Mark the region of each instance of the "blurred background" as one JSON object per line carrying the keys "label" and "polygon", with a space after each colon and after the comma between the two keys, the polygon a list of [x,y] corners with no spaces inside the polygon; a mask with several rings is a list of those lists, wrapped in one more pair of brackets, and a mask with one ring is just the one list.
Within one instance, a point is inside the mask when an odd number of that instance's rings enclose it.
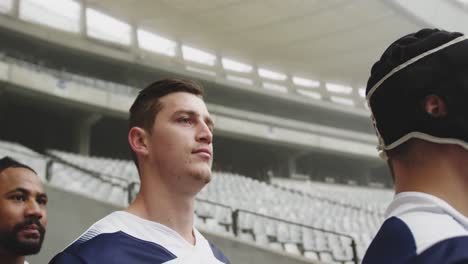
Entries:
{"label": "blurred background", "polygon": [[377,143],[365,98],[365,88],[371,67],[389,44],[404,35],[426,27],[436,27],[453,31],[468,32],[467,0],[201,0],[0,0],[0,156],[9,155],[35,168],[43,179],[50,196],[48,233],[41,254],[27,258],[32,263],[46,263],[95,221],[110,212],[127,206],[139,188],[138,174],[131,160],[127,140],[127,124],[128,110],[139,90],[155,80],[168,77],[195,79],[205,87],[207,105],[216,123],[215,139],[214,180],[198,195],[196,207],[196,226],[224,251],[233,263],[359,263],[367,247],[383,220],[383,214],[392,197],[392,180],[385,162],[378,158]]}

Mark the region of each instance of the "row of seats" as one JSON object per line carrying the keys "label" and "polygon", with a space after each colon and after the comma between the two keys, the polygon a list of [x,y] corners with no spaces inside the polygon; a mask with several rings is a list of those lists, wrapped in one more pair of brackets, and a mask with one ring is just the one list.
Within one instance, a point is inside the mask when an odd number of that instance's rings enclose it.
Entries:
{"label": "row of seats", "polygon": [[[361,258],[383,220],[380,214],[344,206],[339,204],[302,195],[255,180],[238,175],[216,172],[211,183],[200,192],[199,198],[220,202],[233,208],[246,210],[305,225],[349,235],[353,237],[357,244],[357,254]],[[239,223],[240,237],[249,240],[276,248],[280,245],[282,249],[292,253],[299,253],[305,256],[313,256],[312,252],[305,255],[308,251],[317,252],[328,252],[337,260],[351,259],[352,254],[350,245],[351,241],[345,237],[338,236],[312,229],[265,218],[250,213],[239,213]],[[201,211],[197,213],[216,220],[220,224],[227,217],[218,212],[214,206],[208,204]]]}
{"label": "row of seats", "polygon": [[2,61],[16,65],[33,70],[37,72],[46,72],[53,76],[54,76],[63,81],[70,81],[81,84],[86,86],[95,88],[114,93],[133,96],[136,96],[139,90],[130,86],[117,83],[84,76],[72,73],[65,71],[61,71],[46,67],[40,64],[41,63],[36,64],[28,62],[25,60],[20,60],[9,57],[3,54],[0,54],[0,61]]}
{"label": "row of seats", "polygon": [[4,141],[0,141],[0,157],[9,156],[15,159],[24,164],[26,164],[34,170],[35,170],[42,180],[45,180],[47,161],[48,159],[42,155],[20,144],[12,142]]}
{"label": "row of seats", "polygon": [[272,178],[271,182],[276,185],[296,190],[313,195],[314,196],[338,202],[338,203],[347,204],[367,210],[371,212],[378,212],[383,214],[391,201],[394,194],[392,190],[388,189],[367,188],[365,187],[334,184],[330,184],[321,182],[315,182],[307,180],[298,180],[282,178]]}
{"label": "row of seats", "polygon": [[49,150],[46,152],[63,160],[76,165],[82,168],[93,171],[98,172],[102,174],[117,178],[121,178],[128,181],[134,181],[138,182],[139,180],[138,172],[135,165],[132,161],[119,159],[115,159],[102,157],[98,157],[86,156],[68,152],[56,150]]}
{"label": "row of seats", "polygon": [[60,163],[54,162],[50,169],[51,176],[50,174],[49,184],[55,187],[96,199],[105,202],[111,203],[120,207],[128,205],[128,199],[127,186],[121,184],[121,181],[110,179],[105,179],[105,181],[80,170]]}

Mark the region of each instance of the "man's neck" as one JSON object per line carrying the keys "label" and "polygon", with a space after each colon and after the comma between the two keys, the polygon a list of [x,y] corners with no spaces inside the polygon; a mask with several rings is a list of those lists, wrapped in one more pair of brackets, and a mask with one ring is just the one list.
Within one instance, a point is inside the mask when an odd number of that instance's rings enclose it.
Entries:
{"label": "man's neck", "polygon": [[395,165],[393,166],[395,177],[395,187],[396,193],[412,191],[427,193],[435,196],[445,201],[461,213],[468,217],[468,175],[465,175],[466,169],[461,161],[450,157],[444,153],[439,157],[420,165],[416,165],[408,167]]}
{"label": "man's neck", "polygon": [[142,218],[162,224],[172,229],[182,236],[186,241],[193,245],[196,243],[193,231],[194,199],[194,197],[184,196],[169,190],[163,186],[164,184],[152,182],[142,182],[140,191],[135,200],[126,210],[126,211]]}
{"label": "man's neck", "polygon": [[24,256],[14,256],[6,254],[3,253],[5,252],[0,252],[0,259],[2,264],[24,264],[25,258]]}

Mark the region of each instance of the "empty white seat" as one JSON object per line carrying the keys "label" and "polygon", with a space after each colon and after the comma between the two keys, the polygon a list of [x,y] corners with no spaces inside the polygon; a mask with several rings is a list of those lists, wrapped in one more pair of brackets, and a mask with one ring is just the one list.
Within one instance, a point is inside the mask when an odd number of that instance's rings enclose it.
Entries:
{"label": "empty white seat", "polygon": [[291,254],[300,255],[301,255],[301,253],[299,249],[297,244],[293,243],[285,243],[284,246],[285,251]]}
{"label": "empty white seat", "polygon": [[319,259],[323,262],[329,263],[334,262],[334,260],[331,253],[327,252],[320,252],[319,255]]}
{"label": "empty white seat", "polygon": [[312,251],[305,251],[304,253],[304,257],[305,257],[312,260],[319,260],[319,257],[317,253]]}

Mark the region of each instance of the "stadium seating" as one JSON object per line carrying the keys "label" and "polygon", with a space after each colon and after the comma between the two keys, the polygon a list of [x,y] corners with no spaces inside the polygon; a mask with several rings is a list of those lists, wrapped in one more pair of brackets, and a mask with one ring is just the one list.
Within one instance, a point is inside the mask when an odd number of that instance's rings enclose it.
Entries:
{"label": "stadium seating", "polygon": [[[345,263],[352,259],[351,237],[355,240],[358,257],[362,258],[364,252],[381,223],[383,219],[380,209],[391,199],[391,191],[308,182],[307,183],[284,179],[273,179],[273,185],[240,175],[223,172],[215,172],[211,183],[199,193],[196,205],[196,225],[209,230],[253,242],[261,246],[284,251],[290,254],[301,255],[310,259],[334,263]],[[128,205],[128,191],[132,192],[133,198],[139,185],[138,174],[132,161],[97,157],[92,157],[56,150],[49,150],[45,156],[18,144],[0,141],[0,155],[8,154],[44,170],[50,160],[47,178],[52,186],[123,207]],[[372,197],[373,203],[368,206],[363,202]],[[236,223],[233,223],[233,212],[237,214]],[[131,189],[132,181],[136,188]],[[315,196],[303,195],[309,193]]]}
{"label": "stadium seating", "polygon": [[365,188],[365,187],[331,184],[308,181],[287,179],[283,178],[273,178],[272,183],[276,185],[301,191],[312,195],[316,197],[319,197],[340,203],[347,204],[374,212],[378,212],[383,214],[389,203],[392,199],[393,191],[386,189]]}
{"label": "stadium seating", "polygon": [[30,61],[35,59],[27,58],[29,59],[18,59],[10,57],[0,52],[0,62],[5,62],[10,63],[17,66],[38,72],[46,72],[52,76],[56,77],[63,81],[71,81],[88,87],[92,87],[98,89],[118,94],[134,96],[138,93],[138,89],[130,86],[108,81],[105,81],[98,79],[72,73],[66,71],[49,68],[41,65],[41,62],[37,62],[31,63]]}
{"label": "stadium seating", "polygon": [[[241,209],[238,214],[238,237],[264,246],[315,259],[351,260],[352,254],[350,238],[308,228],[308,226],[350,235],[356,240],[358,254],[361,258],[382,220],[382,209],[391,197],[391,191],[315,183],[302,184],[289,180],[274,180],[274,183],[283,187],[272,185],[239,175],[221,172],[216,172],[211,183],[199,193],[196,207],[197,225],[215,232],[219,232],[229,235],[234,235],[231,212],[236,209]],[[124,160],[85,156],[51,149],[48,153],[63,160],[90,171],[99,172],[105,179],[123,179],[138,182],[138,174],[132,161]],[[125,206],[127,202],[116,198],[124,196],[117,191],[118,187],[110,188],[108,183],[103,186],[91,188],[92,183],[88,183],[88,187],[83,188],[83,183],[69,186],[77,189],[79,193],[90,191],[89,196],[102,200]],[[312,193],[317,197],[302,195],[284,187],[300,190],[305,193]],[[374,202],[371,206],[363,202],[371,197]],[[214,201],[228,207],[211,204],[204,201]],[[53,167],[54,174],[58,174],[61,169]],[[271,219],[260,215],[270,216],[280,220]],[[282,220],[304,225],[303,227]],[[107,194],[109,190],[113,190],[113,195]],[[259,216],[248,212],[258,212]]]}
{"label": "stadium seating", "polygon": [[28,148],[27,148],[20,144],[12,142],[4,141],[0,141],[0,157],[6,156],[10,156],[10,157],[15,159],[20,162],[26,164],[36,171],[39,176],[40,176],[42,180],[45,180],[47,162],[48,158],[44,156]]}

